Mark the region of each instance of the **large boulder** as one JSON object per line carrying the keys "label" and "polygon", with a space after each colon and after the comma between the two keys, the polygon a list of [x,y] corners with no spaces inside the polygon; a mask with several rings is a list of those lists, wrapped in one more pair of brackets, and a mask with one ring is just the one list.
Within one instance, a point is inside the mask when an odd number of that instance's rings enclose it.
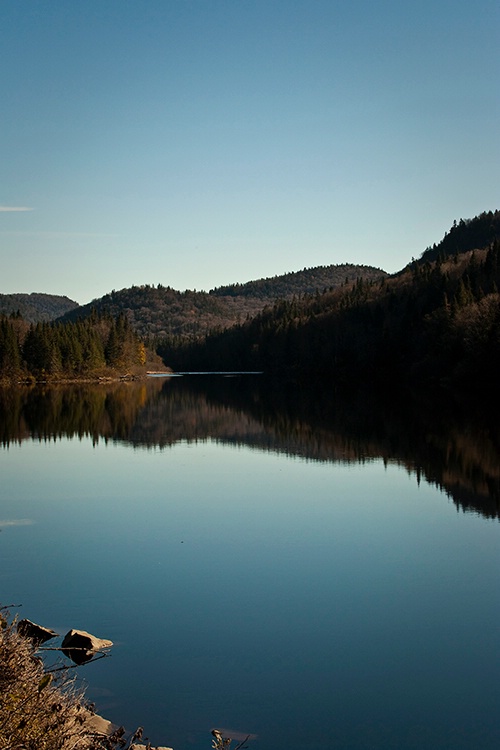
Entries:
{"label": "large boulder", "polygon": [[17,630],[20,635],[31,640],[35,644],[40,644],[57,636],[58,634],[53,630],[37,624],[27,619],[23,619],[18,622],[17,626]]}
{"label": "large boulder", "polygon": [[65,636],[62,643],[63,653],[77,664],[82,664],[92,659],[95,654],[111,647],[114,643],[109,640],[99,638],[85,631],[81,630],[71,629]]}

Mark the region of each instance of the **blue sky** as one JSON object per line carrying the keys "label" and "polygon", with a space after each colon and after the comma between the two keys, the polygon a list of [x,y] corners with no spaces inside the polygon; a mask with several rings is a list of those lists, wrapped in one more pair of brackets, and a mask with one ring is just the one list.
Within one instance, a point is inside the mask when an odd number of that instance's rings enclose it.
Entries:
{"label": "blue sky", "polygon": [[500,7],[497,0],[419,0],[307,0],[1,0],[0,50],[1,54],[0,225],[1,293],[40,291],[66,295],[83,304],[112,290],[144,283],[169,285],[177,289],[206,289],[330,263],[365,263],[394,272],[441,238],[455,220],[499,208],[500,101]]}

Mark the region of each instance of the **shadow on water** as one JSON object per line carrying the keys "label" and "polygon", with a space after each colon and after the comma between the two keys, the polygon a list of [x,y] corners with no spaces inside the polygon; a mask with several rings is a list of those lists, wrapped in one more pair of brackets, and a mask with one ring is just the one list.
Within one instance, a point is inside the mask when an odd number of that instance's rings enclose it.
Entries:
{"label": "shadow on water", "polygon": [[225,377],[221,376],[193,376],[101,385],[83,384],[10,389],[0,390],[0,439],[5,447],[28,439],[55,440],[65,437],[121,442],[137,447],[166,449],[180,442],[213,440],[218,442],[295,456],[311,461],[357,463],[378,459],[404,466],[419,481],[423,478],[446,492],[460,509],[492,518],[500,517],[500,429],[491,408],[486,414],[466,403],[453,402],[444,396],[434,399],[391,393],[390,398],[368,392],[340,393],[323,383],[308,386],[267,380],[258,376]]}

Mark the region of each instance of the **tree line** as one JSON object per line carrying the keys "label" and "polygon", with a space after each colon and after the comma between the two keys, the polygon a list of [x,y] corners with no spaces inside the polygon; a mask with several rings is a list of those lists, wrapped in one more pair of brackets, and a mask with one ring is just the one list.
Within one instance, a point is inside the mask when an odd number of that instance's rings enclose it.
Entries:
{"label": "tree line", "polygon": [[383,271],[367,266],[344,264],[339,266],[317,267],[268,279],[222,287],[209,292],[190,290],[180,292],[168,286],[147,284],[114,291],[90,303],[71,310],[60,319],[65,323],[87,317],[94,311],[115,317],[121,314],[125,314],[134,330],[153,347],[156,341],[170,337],[186,340],[197,340],[216,328],[224,329],[252,317],[262,310],[266,304],[272,304],[277,298],[291,298],[295,295],[342,285],[346,279],[351,280],[360,276],[370,278],[386,275]]}
{"label": "tree line", "polygon": [[18,313],[0,317],[0,379],[10,381],[23,378],[58,377],[77,377],[94,375],[100,372],[122,370],[145,365],[147,356],[145,345],[133,331],[125,315],[114,318],[92,314],[89,318],[68,323],[44,322],[29,325]]}
{"label": "tree line", "polygon": [[[26,375],[75,377],[98,372],[100,368],[125,368],[143,364],[152,345],[168,367],[177,370],[257,370],[300,378],[321,375],[337,382],[408,382],[415,384],[479,387],[496,384],[496,362],[500,360],[500,211],[485,212],[474,219],[456,222],[441,242],[393,276],[360,266],[358,277],[349,276],[334,286],[293,294],[266,304],[259,302],[259,311],[240,316],[245,307],[232,308],[233,326],[220,307],[247,298],[242,289],[221,288],[214,293],[176,292],[168,287],[138,287],[111,293],[94,308],[71,311],[77,317],[55,323],[28,324],[17,315],[0,316],[0,378],[10,379]],[[306,269],[297,276],[317,276],[320,271],[332,272],[332,266],[321,269]],[[137,321],[155,315],[158,322],[138,330]],[[271,280],[275,292],[283,280],[288,284],[290,275]]]}
{"label": "tree line", "polygon": [[225,331],[212,333],[198,342],[160,345],[159,352],[166,363],[176,369],[262,370],[266,372],[304,377],[322,375],[339,382],[370,381],[377,383],[403,382],[476,387],[497,382],[496,362],[500,361],[500,243],[496,238],[488,248],[413,263],[403,272],[392,277],[373,280],[362,279],[338,289],[277,302],[252,319]]}

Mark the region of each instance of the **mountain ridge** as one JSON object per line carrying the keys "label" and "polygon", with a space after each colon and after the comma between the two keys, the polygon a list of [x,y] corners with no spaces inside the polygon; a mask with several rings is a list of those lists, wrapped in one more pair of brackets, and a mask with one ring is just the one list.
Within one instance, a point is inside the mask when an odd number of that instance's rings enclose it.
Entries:
{"label": "mountain ridge", "polygon": [[149,339],[175,337],[185,339],[194,339],[214,330],[223,330],[246,319],[252,318],[267,306],[272,305],[279,299],[286,299],[336,288],[361,278],[367,281],[384,278],[388,273],[373,266],[349,264],[332,264],[257,280],[213,289],[209,292],[188,290],[182,292],[161,284],[134,286],[117,291],[113,291],[102,297],[68,312],[58,319],[62,322],[73,321],[91,316],[92,311],[114,317],[125,313],[135,333]]}
{"label": "mountain ridge", "polygon": [[[63,322],[86,318],[94,310],[116,316],[126,311],[134,328],[140,335],[149,336],[181,334],[194,335],[222,324],[233,323],[257,313],[267,304],[273,304],[279,298],[290,298],[294,295],[310,294],[360,278],[369,278],[385,276],[386,272],[376,267],[360,264],[343,263],[310,267],[273,276],[216,287],[207,292],[187,289],[183,291],[161,284],[132,285],[117,291],[113,290],[102,296],[82,305],[66,296],[35,292],[27,293],[0,294],[0,314],[10,316],[20,314],[28,323],[47,322],[57,320]],[[154,319],[142,323],[140,312],[145,316],[146,302],[152,304],[151,314],[146,316]],[[154,312],[160,297],[164,297],[162,307],[169,305],[171,309]],[[162,318],[166,313],[173,321],[166,327]],[[193,314],[201,316],[204,321],[193,323]],[[179,317],[180,312],[186,319],[183,325]]]}

